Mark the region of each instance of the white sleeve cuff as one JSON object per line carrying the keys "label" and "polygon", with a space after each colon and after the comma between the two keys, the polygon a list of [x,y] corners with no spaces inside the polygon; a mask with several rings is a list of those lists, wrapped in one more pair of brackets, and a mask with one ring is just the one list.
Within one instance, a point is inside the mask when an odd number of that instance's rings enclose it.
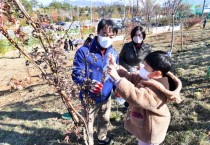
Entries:
{"label": "white sleeve cuff", "polygon": [[117,88],[119,84],[122,78],[118,79],[115,83],[115,85]]}

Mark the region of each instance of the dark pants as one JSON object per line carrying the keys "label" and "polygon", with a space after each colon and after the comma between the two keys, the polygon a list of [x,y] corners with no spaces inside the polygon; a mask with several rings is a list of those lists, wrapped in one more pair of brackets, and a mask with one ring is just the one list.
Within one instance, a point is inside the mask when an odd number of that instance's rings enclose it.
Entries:
{"label": "dark pants", "polygon": [[70,50],[73,50],[73,45],[70,45]]}
{"label": "dark pants", "polygon": [[207,23],[203,23],[203,30],[205,28],[206,24]]}
{"label": "dark pants", "polygon": [[68,46],[64,46],[64,50],[67,51],[68,51]]}
{"label": "dark pants", "polygon": [[124,105],[127,109],[129,107],[129,103],[127,102],[125,102]]}

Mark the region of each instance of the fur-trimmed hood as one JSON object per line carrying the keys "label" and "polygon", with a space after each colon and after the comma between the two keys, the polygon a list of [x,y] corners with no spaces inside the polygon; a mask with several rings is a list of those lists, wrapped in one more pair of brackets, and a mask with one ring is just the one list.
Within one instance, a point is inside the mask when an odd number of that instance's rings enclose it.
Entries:
{"label": "fur-trimmed hood", "polygon": [[[168,85],[173,85],[173,90],[167,89],[165,86],[166,83],[164,78],[162,78],[159,80],[157,80],[151,79],[147,81],[143,81],[142,84],[145,85],[152,86],[156,88],[165,94],[168,100],[168,101],[177,102],[175,103],[180,103],[182,100],[180,96],[180,92],[182,87],[182,84],[180,80],[174,75],[170,72],[166,73],[167,77],[171,78],[171,82],[169,83],[173,83],[175,84],[170,84]],[[167,81],[168,83],[168,80]]]}

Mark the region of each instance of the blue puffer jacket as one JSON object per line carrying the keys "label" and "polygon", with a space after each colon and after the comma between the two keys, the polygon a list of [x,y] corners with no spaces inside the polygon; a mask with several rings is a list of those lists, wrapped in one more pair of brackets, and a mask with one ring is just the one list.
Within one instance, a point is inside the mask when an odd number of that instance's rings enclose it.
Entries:
{"label": "blue puffer jacket", "polygon": [[[114,87],[114,83],[111,78],[106,79],[106,81],[102,82],[104,76],[103,75],[103,69],[107,66],[108,62],[107,57],[108,59],[108,54],[114,54],[112,55],[116,57],[116,63],[118,63],[118,55],[116,51],[110,46],[102,56],[102,54],[100,50],[100,46],[97,41],[97,36],[93,39],[92,43],[89,48],[87,46],[83,46],[78,49],[75,55],[73,66],[72,78],[75,83],[79,85],[84,85],[84,80],[88,78],[91,80],[96,80],[102,83],[103,83],[103,87],[101,93],[97,94],[88,91],[89,95],[96,103],[101,103],[108,99]],[[80,97],[82,100],[84,92],[88,90],[81,90],[80,93]]]}

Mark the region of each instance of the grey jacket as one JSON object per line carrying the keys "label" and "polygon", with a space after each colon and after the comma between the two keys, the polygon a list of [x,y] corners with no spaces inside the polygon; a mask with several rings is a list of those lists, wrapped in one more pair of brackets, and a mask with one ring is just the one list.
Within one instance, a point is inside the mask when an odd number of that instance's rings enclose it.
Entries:
{"label": "grey jacket", "polygon": [[151,51],[151,46],[148,44],[143,43],[140,48],[137,48],[136,50],[135,46],[134,46],[132,41],[128,43],[125,43],[119,55],[119,64],[126,68],[128,71],[132,71],[131,70],[133,66],[137,66],[140,64],[138,63],[142,63],[144,59]]}

